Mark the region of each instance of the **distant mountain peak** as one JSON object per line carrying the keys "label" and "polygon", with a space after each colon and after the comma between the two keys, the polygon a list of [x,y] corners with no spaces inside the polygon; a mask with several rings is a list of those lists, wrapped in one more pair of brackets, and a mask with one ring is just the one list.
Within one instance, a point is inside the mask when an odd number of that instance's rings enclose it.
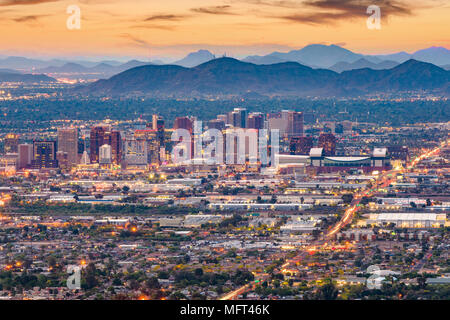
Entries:
{"label": "distant mountain peak", "polygon": [[412,58],[398,65],[396,68],[409,68],[413,66],[424,66],[441,69],[437,66],[431,63],[420,61]]}
{"label": "distant mountain peak", "polygon": [[450,50],[442,46],[431,46],[431,47],[423,49],[416,51],[416,53],[418,52],[425,51],[429,51],[433,50],[438,51],[442,51],[446,52],[450,51]]}
{"label": "distant mountain peak", "polygon": [[204,49],[200,49],[200,50],[193,52],[189,53],[188,56],[190,55],[203,54],[207,55],[214,56],[209,50]]}
{"label": "distant mountain peak", "polygon": [[198,66],[206,65],[211,64],[209,65],[218,64],[248,64],[248,63],[241,61],[235,58],[229,57],[218,57],[220,58],[216,58],[203,63],[200,65]]}
{"label": "distant mountain peak", "polygon": [[210,51],[203,49],[193,52],[189,53],[186,57],[173,63],[173,64],[182,66],[187,67],[192,67],[197,66],[205,62],[215,59],[215,55],[213,55]]}

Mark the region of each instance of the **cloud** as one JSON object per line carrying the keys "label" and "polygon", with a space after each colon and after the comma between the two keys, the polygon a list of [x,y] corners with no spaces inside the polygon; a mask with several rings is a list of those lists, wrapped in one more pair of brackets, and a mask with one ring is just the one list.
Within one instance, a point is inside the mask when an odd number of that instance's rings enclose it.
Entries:
{"label": "cloud", "polygon": [[220,15],[236,15],[238,14],[230,11],[231,7],[230,5],[223,5],[221,6],[214,6],[206,7],[192,8],[191,11],[197,13],[207,14]]}
{"label": "cloud", "polygon": [[148,22],[149,21],[179,21],[187,17],[186,15],[182,15],[166,14],[162,14],[158,15],[155,15],[148,17],[143,20],[144,21]]}
{"label": "cloud", "polygon": [[236,2],[237,3],[241,2],[253,5],[260,6],[278,7],[281,8],[300,8],[304,6],[301,1],[291,1],[287,0],[285,1],[281,0],[281,1],[260,0],[232,0],[232,2]]}
{"label": "cloud", "polygon": [[58,1],[60,0],[0,0],[0,6],[6,6],[25,5],[32,5]]}
{"label": "cloud", "polygon": [[399,1],[391,0],[379,0],[375,2],[372,0],[311,0],[305,2],[305,5],[316,8],[330,10],[336,10],[340,11],[349,15],[359,16],[366,15],[366,11],[367,7],[374,4],[380,7],[385,15],[412,15],[411,4],[407,4]]}
{"label": "cloud", "polygon": [[270,7],[276,9],[281,9],[285,12],[281,14],[273,13],[268,14],[263,11],[262,14],[267,17],[278,18],[292,22],[315,25],[320,24],[336,24],[344,20],[359,18],[367,18],[368,16],[366,12],[368,7],[373,4],[378,5],[381,9],[382,19],[386,19],[392,16],[406,16],[413,15],[416,9],[430,7],[430,0],[424,0],[416,2],[413,4],[406,0],[305,0],[295,1],[289,0],[231,0],[232,3],[244,3],[260,7]]}
{"label": "cloud", "polygon": [[123,33],[125,34],[121,34],[120,37],[131,41],[131,43],[139,47],[146,48],[150,48],[151,46],[152,45],[148,42],[144,40],[132,35],[128,33]]}
{"label": "cloud", "polygon": [[155,29],[172,31],[173,30],[177,28],[174,26],[165,25],[157,24],[141,24],[139,25],[134,25],[130,26],[130,28],[134,28],[151,29]]}
{"label": "cloud", "polygon": [[47,16],[49,15],[26,15],[28,16],[17,17],[19,18],[14,18],[12,19],[13,21],[22,23],[25,22],[35,22],[39,19]]}
{"label": "cloud", "polygon": [[[358,18],[367,18],[367,7],[373,4],[373,0],[308,0],[303,2],[303,7],[307,9],[300,12],[295,12],[277,17],[292,22],[315,25],[320,24],[336,24],[341,21]],[[379,0],[375,3],[381,8],[381,15],[384,20],[392,16],[408,16],[413,15],[414,6],[398,1],[390,0]]]}

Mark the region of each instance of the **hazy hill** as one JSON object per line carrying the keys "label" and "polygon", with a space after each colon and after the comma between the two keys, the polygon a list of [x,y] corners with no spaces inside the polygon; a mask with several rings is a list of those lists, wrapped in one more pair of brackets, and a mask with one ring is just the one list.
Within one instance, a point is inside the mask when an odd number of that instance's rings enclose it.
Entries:
{"label": "hazy hill", "polygon": [[22,82],[26,83],[47,82],[55,82],[57,81],[53,78],[49,77],[45,75],[39,74],[33,75],[35,74],[30,74],[8,73],[1,73],[0,71],[0,82]]}
{"label": "hazy hill", "polygon": [[125,63],[118,65],[112,65],[105,62],[100,63],[95,65],[91,67],[87,67],[81,64],[69,62],[61,66],[52,66],[45,68],[37,70],[37,72],[54,76],[59,76],[90,79],[107,78],[124,71],[130,69],[140,66],[149,64],[150,63],[136,60],[132,60]]}
{"label": "hazy hill", "polygon": [[392,61],[383,61],[378,63],[374,63],[362,58],[352,63],[344,62],[340,62],[336,64],[329,68],[329,69],[334,71],[340,73],[344,71],[359,69],[368,68],[375,70],[390,69],[398,65],[399,63]]}

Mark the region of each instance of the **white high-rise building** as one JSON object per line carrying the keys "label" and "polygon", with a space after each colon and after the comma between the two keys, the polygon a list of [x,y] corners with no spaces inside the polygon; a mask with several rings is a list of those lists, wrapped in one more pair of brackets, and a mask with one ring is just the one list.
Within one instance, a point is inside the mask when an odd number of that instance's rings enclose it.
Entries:
{"label": "white high-rise building", "polygon": [[99,149],[99,163],[102,164],[111,164],[112,162],[112,149],[110,145],[104,144]]}
{"label": "white high-rise building", "polygon": [[88,151],[84,151],[81,158],[80,162],[82,165],[86,165],[90,164],[90,158],[88,153],[86,152]]}

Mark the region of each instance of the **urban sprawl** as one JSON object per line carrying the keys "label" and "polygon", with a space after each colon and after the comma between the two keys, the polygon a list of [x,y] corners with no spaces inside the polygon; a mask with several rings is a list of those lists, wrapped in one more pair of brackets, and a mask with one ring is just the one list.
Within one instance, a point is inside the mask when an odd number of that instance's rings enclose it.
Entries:
{"label": "urban sprawl", "polygon": [[[431,123],[397,126],[355,121],[327,121],[318,114],[288,110],[266,114],[237,109],[202,123],[203,130],[197,130],[197,119],[191,115],[168,120],[156,114],[149,121],[137,120],[72,121],[53,120],[48,128],[37,131],[2,132],[0,165],[0,299],[263,299],[450,299],[449,234],[450,194],[449,190],[450,168],[449,123]],[[79,270],[79,286],[72,286],[73,270]]]}

